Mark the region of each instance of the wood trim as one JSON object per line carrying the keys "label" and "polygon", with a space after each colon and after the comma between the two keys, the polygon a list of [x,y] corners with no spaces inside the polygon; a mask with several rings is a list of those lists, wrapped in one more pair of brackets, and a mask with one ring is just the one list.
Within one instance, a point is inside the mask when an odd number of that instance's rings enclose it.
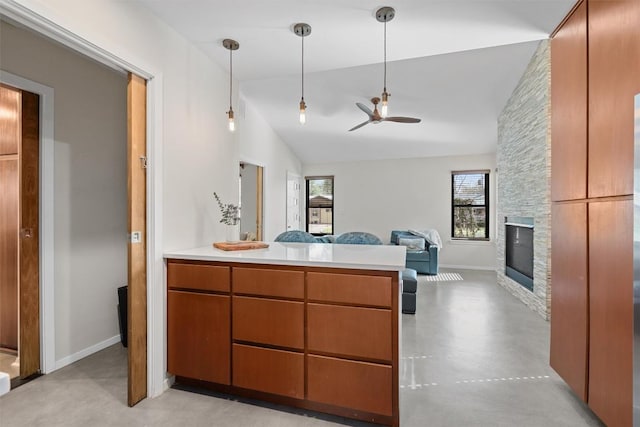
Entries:
{"label": "wood trim", "polygon": [[257,222],[257,240],[262,242],[263,238],[263,222],[264,218],[263,207],[263,178],[264,168],[261,166],[257,166],[256,176],[257,176],[256,208]]}
{"label": "wood trim", "polygon": [[563,19],[552,32],[549,37],[554,38],[559,30],[563,27],[565,23],[574,13],[579,6],[584,3],[586,4],[586,0],[578,0],[577,2],[567,14]]}
{"label": "wood trim", "polygon": [[128,201],[128,231],[130,235],[135,231],[141,232],[141,243],[128,243],[128,352],[128,403],[131,407],[147,396],[147,275],[146,242],[147,238],[146,221],[146,171],[140,157],[146,158],[146,81],[142,78],[130,73],[128,77],[127,99]]}
{"label": "wood trim", "polygon": [[39,110],[40,96],[22,90],[22,139],[20,157],[20,229],[26,232],[21,232],[20,245],[20,345],[19,349],[20,361],[20,376],[24,378],[40,371],[40,288],[39,265],[39,162],[40,127]]}
{"label": "wood trim", "polygon": [[609,202],[618,201],[633,200],[633,195],[624,195],[620,196],[615,196],[594,198],[590,198],[573,200],[557,201],[552,202],[559,205],[564,204],[587,203],[594,203]]}

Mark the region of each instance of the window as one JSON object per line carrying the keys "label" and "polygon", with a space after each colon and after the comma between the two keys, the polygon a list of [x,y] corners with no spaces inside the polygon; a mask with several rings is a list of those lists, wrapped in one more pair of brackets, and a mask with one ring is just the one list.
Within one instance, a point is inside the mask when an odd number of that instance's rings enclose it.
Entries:
{"label": "window", "polygon": [[480,240],[489,240],[489,171],[461,171],[452,173],[452,228],[451,237],[455,239]]}
{"label": "window", "polygon": [[333,176],[323,176],[321,177],[306,177],[307,212],[306,219],[306,231],[312,234],[317,235],[333,234]]}

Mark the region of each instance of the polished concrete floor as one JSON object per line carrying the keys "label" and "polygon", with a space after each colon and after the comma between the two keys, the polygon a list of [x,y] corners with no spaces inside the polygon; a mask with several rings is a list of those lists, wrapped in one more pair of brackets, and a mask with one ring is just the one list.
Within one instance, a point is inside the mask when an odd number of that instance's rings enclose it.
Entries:
{"label": "polished concrete floor", "polygon": [[[461,270],[462,281],[426,282],[424,275],[419,279],[417,315],[402,315],[402,359],[400,379],[401,426],[428,426],[432,427],[487,426],[549,427],[554,426],[602,426],[585,405],[581,403],[548,365],[550,325],[497,285],[495,273]],[[258,426],[263,427],[298,426],[365,425],[344,419],[307,414],[173,389],[168,390],[159,397],[145,400],[133,408],[126,407],[126,351],[118,344],[53,373],[39,378],[0,397],[0,426]]]}

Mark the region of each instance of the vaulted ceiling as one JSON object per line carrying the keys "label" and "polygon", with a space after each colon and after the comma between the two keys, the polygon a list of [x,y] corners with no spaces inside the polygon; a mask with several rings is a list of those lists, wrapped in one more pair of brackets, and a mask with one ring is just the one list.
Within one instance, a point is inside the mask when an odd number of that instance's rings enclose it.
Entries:
{"label": "vaulted ceiling", "polygon": [[[495,151],[497,136],[497,118],[520,78],[540,40],[545,40],[574,4],[574,0],[398,0],[382,4],[364,0],[240,0],[226,1],[186,0],[128,0],[141,3],[200,48],[225,69],[229,68],[229,52],[220,44],[224,38],[233,38],[241,44],[233,57],[233,72],[240,84],[241,97],[252,105],[305,163],[489,153]],[[396,11],[395,18],[387,24],[387,86],[390,93],[388,114],[422,118],[419,124],[380,123],[370,124],[352,132],[347,131],[368,117],[355,106],[356,101],[371,106],[369,98],[381,95],[383,84],[383,25],[375,19],[375,11],[382,6],[393,6]],[[305,39],[305,99],[308,107],[306,125],[299,125],[301,41],[291,30],[298,21],[310,24],[313,32]]]}

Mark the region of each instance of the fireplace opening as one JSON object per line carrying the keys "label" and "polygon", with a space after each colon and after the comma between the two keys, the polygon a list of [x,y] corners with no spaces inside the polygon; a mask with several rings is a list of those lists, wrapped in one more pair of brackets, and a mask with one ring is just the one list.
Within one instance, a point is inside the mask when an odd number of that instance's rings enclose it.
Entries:
{"label": "fireplace opening", "polygon": [[506,231],[505,237],[506,247],[506,263],[505,274],[509,277],[529,290],[533,292],[533,235],[534,231],[533,218],[519,218],[511,220],[507,218],[505,223]]}

